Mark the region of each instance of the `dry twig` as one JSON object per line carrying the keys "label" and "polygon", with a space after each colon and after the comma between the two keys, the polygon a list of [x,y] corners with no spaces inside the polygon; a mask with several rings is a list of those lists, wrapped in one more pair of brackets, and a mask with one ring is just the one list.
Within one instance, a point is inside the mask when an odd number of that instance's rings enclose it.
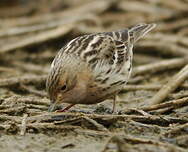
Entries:
{"label": "dry twig", "polygon": [[[129,91],[144,90],[157,90],[161,89],[163,85],[159,84],[152,84],[140,85],[136,85],[130,84],[132,85],[128,85],[124,86],[123,90],[121,91],[124,92]],[[183,84],[179,87],[181,88],[188,89],[188,84]],[[178,94],[177,96],[175,95],[171,95],[171,97],[177,98]],[[178,95],[181,96],[181,94]]]}
{"label": "dry twig", "polygon": [[108,131],[108,129],[104,127],[104,126],[100,124],[96,121],[95,120],[90,118],[86,116],[83,117],[83,118],[97,128],[97,130],[102,131]]}
{"label": "dry twig", "polygon": [[14,107],[6,109],[0,110],[1,115],[3,113],[11,115],[16,115],[18,113],[23,113],[24,112],[26,107],[25,106],[22,106],[18,107]]}
{"label": "dry twig", "polygon": [[153,105],[154,105],[159,103],[163,101],[169,94],[170,93],[172,92],[180,86],[180,84],[182,84],[188,77],[188,65],[187,65],[178,73],[165,85],[150,99],[149,98],[150,103],[148,104]]}
{"label": "dry twig", "polygon": [[86,14],[98,14],[103,12],[109,8],[113,3],[112,2],[114,1],[110,0],[106,1],[107,0],[99,0],[95,1],[89,2],[79,6],[72,8],[71,8],[66,11],[62,11],[54,13],[51,13],[39,15],[33,16],[29,18],[27,17],[22,17],[14,19],[5,19],[1,22],[3,22],[3,26],[18,26],[31,25],[39,23],[46,23],[51,22],[55,20],[62,20],[66,18],[70,18],[70,16],[82,16]]}
{"label": "dry twig", "polygon": [[153,41],[142,41],[144,42],[139,42],[136,46],[136,52],[146,52],[146,51],[151,54],[152,52],[156,52],[161,55],[167,56],[182,57],[187,56],[188,54],[187,50],[186,48],[173,43],[170,43],[170,45],[167,45],[167,42]]}
{"label": "dry twig", "polygon": [[39,84],[44,83],[46,79],[46,75],[37,76],[35,75],[27,75],[29,76],[14,77],[12,78],[0,79],[0,87],[10,87],[14,85],[23,84],[28,84],[30,83],[35,84]]}
{"label": "dry twig", "polygon": [[40,91],[30,88],[25,85],[20,84],[22,85],[18,86],[25,91],[26,91],[31,94],[33,94],[40,97],[47,97],[47,95],[44,91]]}
{"label": "dry twig", "polygon": [[0,31],[0,39],[1,37],[10,36],[8,37],[12,36],[16,36],[18,35],[31,33],[36,32],[47,31],[59,27],[59,28],[61,27],[62,29],[68,25],[65,24],[68,24],[80,21],[87,20],[95,19],[96,18],[92,15],[88,14],[80,16],[76,16],[72,18],[65,18],[64,20],[60,19],[62,20],[55,20],[55,21],[53,20],[46,23],[34,25],[28,26],[22,27],[24,26],[19,27],[7,28],[9,29]]}
{"label": "dry twig", "polygon": [[61,27],[51,30],[43,32],[42,32],[33,36],[29,36],[28,38],[25,38],[14,43],[8,44],[6,44],[0,47],[0,54],[12,51],[18,49],[30,46],[33,45],[31,46],[44,42],[54,39],[55,39],[64,35],[71,31],[73,29],[73,25],[69,24],[68,24]]}
{"label": "dry twig", "polygon": [[3,101],[3,105],[6,104],[15,103],[19,103],[32,104],[36,106],[36,105],[40,105],[49,106],[50,103],[49,100],[45,99],[40,99],[36,97],[30,96],[23,97],[21,96],[12,96],[8,98],[7,98]]}
{"label": "dry twig", "polygon": [[179,118],[167,117],[166,116],[162,117],[150,115],[145,116],[129,115],[124,115],[126,114],[120,115],[102,115],[92,114],[68,113],[58,114],[60,113],[47,113],[41,115],[29,117],[28,120],[30,122],[36,122],[34,121],[41,122],[48,122],[59,121],[72,118],[77,118],[81,117],[86,116],[94,120],[98,119],[102,121],[101,122],[105,121],[105,122],[110,124],[119,120],[125,121],[125,120],[129,119],[139,122],[143,123],[154,124],[163,126],[167,126],[172,123],[184,123],[188,122],[188,120],[186,119]]}
{"label": "dry twig", "polygon": [[141,108],[142,110],[147,111],[151,111],[165,108],[169,108],[170,106],[171,109],[180,108],[180,107],[188,105],[188,97],[186,97],[181,99],[169,101],[164,103],[153,105]]}
{"label": "dry twig", "polygon": [[28,114],[24,114],[22,121],[21,127],[20,131],[21,129],[20,135],[23,135],[21,136],[25,135],[26,129],[26,120],[28,116]]}
{"label": "dry twig", "polygon": [[134,76],[136,75],[150,73],[155,73],[161,71],[162,71],[170,69],[179,68],[187,64],[188,60],[185,58],[174,58],[176,59],[171,59],[167,60],[159,61],[155,63],[152,63],[144,65],[139,66],[134,68],[133,71],[132,75]]}

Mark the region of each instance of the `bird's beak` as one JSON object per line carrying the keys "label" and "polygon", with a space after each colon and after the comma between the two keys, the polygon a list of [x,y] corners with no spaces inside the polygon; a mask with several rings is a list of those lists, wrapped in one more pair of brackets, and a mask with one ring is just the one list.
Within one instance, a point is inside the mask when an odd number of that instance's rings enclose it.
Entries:
{"label": "bird's beak", "polygon": [[55,111],[56,106],[56,102],[52,104],[51,104],[49,108],[48,107],[48,112],[52,112]]}

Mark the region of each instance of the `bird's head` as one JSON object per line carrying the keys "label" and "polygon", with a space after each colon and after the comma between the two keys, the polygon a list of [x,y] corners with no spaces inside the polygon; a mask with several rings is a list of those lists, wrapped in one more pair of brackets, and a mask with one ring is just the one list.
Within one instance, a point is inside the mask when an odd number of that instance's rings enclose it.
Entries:
{"label": "bird's head", "polygon": [[87,88],[90,77],[90,73],[89,73],[86,65],[76,59],[69,57],[62,57],[62,59],[57,60],[53,60],[57,63],[52,63],[52,66],[47,79],[46,84],[47,90],[51,101],[51,105],[49,109],[49,111],[54,111],[56,105],[63,103],[79,104],[86,96],[87,92]]}

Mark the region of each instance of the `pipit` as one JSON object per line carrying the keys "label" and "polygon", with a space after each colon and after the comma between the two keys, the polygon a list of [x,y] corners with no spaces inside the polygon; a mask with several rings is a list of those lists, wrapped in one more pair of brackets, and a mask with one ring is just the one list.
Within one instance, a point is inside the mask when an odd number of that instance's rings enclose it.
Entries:
{"label": "pipit", "polygon": [[80,36],[72,40],[63,47],[58,53],[52,63],[50,71],[47,80],[46,85],[49,96],[51,101],[51,105],[48,111],[53,111],[57,104],[67,103],[71,104],[69,106],[61,110],[62,112],[67,110],[76,104],[94,104],[99,103],[107,99],[114,98],[113,110],[114,112],[115,102],[115,98],[117,94],[123,87],[128,81],[130,77],[132,69],[132,63],[133,53],[132,51],[134,43],[155,27],[155,24],[140,24],[130,28],[111,32],[106,32]]}

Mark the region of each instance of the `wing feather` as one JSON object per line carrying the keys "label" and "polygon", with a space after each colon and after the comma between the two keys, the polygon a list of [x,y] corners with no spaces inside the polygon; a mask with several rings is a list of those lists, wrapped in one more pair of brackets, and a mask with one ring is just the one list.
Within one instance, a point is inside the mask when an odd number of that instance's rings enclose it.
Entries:
{"label": "wing feather", "polygon": [[124,68],[126,64],[128,64],[129,49],[128,40],[128,35],[126,40],[124,37],[124,42],[121,41],[113,38],[113,35],[117,35],[116,38],[120,37],[120,33],[118,34],[112,34],[112,37],[109,33],[99,33],[97,34],[85,35],[77,38],[71,41],[66,45],[61,50],[57,55],[52,65],[53,67],[55,62],[56,64],[58,59],[59,60],[62,56],[71,55],[69,54],[74,55],[81,59],[84,62],[92,69],[94,77],[95,77],[98,82],[100,82],[99,81],[108,85],[112,84],[118,81],[126,79],[125,77],[125,73],[128,69]]}

